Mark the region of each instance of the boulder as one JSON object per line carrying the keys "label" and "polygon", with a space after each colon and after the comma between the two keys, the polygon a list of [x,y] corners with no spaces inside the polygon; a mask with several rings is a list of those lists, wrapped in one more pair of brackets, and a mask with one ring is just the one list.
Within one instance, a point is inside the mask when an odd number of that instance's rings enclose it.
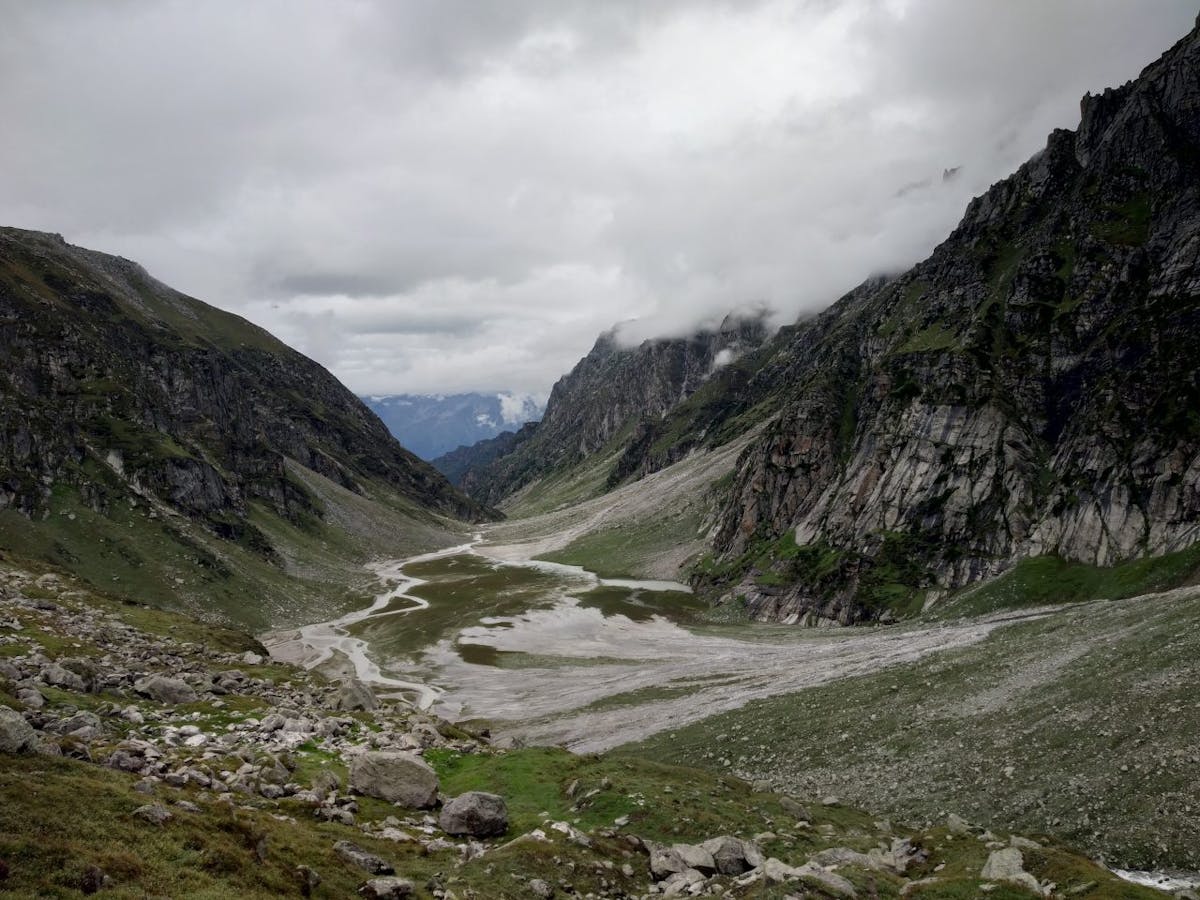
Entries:
{"label": "boulder", "polygon": [[74,735],[81,740],[91,740],[100,735],[102,728],[101,720],[96,714],[89,711],[79,711],[73,715],[53,722],[44,726],[44,730],[60,735]]}
{"label": "boulder", "polygon": [[79,675],[57,664],[49,664],[42,668],[40,674],[42,681],[49,685],[80,693],[86,692],[86,685],[84,679]]}
{"label": "boulder", "polygon": [[372,711],[378,708],[379,704],[372,690],[368,685],[357,679],[348,679],[340,685],[335,698],[334,709],[341,711],[352,711],[357,710]]}
{"label": "boulder", "polygon": [[134,810],[132,814],[135,817],[152,824],[161,826],[172,819],[173,815],[165,806],[156,803],[142,806]]}
{"label": "boulder", "polygon": [[394,873],[394,867],[380,857],[349,841],[338,841],[334,846],[335,853],[346,862],[373,875],[390,875]]}
{"label": "boulder", "polygon": [[1041,893],[1041,888],[1036,878],[1023,869],[1023,856],[1020,849],[1012,847],[992,851],[979,876],[986,880],[1003,881],[1021,885],[1037,893]]}
{"label": "boulder", "polygon": [[14,754],[31,753],[36,751],[40,743],[37,733],[21,714],[7,706],[0,706],[0,753]]}
{"label": "boulder", "polygon": [[477,837],[492,837],[502,835],[508,828],[507,808],[504,799],[498,795],[482,792],[470,791],[448,801],[440,813],[439,825],[447,834]]}
{"label": "boulder", "polygon": [[685,844],[674,844],[671,848],[685,864],[686,868],[696,870],[706,874],[713,874],[718,870],[712,854],[701,846]]}
{"label": "boulder", "polygon": [[950,833],[957,836],[963,836],[970,833],[971,828],[968,822],[956,814],[952,813],[947,816],[947,828]]}
{"label": "boulder", "polygon": [[801,879],[805,882],[820,889],[823,893],[846,900],[856,900],[857,894],[855,887],[850,881],[837,873],[819,868],[804,866],[802,870]]}
{"label": "boulder", "polygon": [[788,796],[782,796],[779,801],[780,806],[787,814],[800,821],[811,821],[812,817],[807,807],[793,798]]}
{"label": "boulder", "polygon": [[26,687],[19,689],[16,693],[16,699],[24,706],[28,709],[37,710],[41,709],[45,706],[46,700],[44,696],[40,691],[33,687]]}
{"label": "boulder", "polygon": [[191,686],[181,680],[160,675],[151,675],[138,680],[134,685],[134,690],[139,694],[166,705],[171,705],[191,703],[197,700],[197,694]]}
{"label": "boulder", "polygon": [[396,877],[372,878],[358,888],[359,895],[370,900],[399,900],[412,896],[414,891],[413,885],[409,881]]}
{"label": "boulder", "polygon": [[651,841],[646,841],[645,846],[649,856],[649,868],[654,879],[663,880],[674,874],[685,871],[689,867],[674,848]]}
{"label": "boulder", "polygon": [[349,777],[350,788],[355,792],[412,808],[425,809],[432,808],[436,803],[438,788],[437,775],[423,760],[413,754],[398,752],[378,751],[369,752],[355,758],[351,763]]}
{"label": "boulder", "polygon": [[710,854],[718,873],[724,875],[739,875],[762,864],[763,858],[757,846],[751,842],[747,842],[732,836],[724,835],[703,842],[698,846],[704,851]]}

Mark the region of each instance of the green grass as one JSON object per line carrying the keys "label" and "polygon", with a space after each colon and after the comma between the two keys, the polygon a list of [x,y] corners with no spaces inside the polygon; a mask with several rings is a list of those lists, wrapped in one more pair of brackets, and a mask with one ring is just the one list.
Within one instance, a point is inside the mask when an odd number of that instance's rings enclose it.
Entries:
{"label": "green grass", "polygon": [[897,353],[915,353],[938,352],[957,349],[961,346],[958,336],[951,330],[938,322],[934,322],[908,338],[898,349]]}
{"label": "green grass", "polygon": [[[0,557],[69,571],[93,589],[150,607],[195,613],[208,621],[254,630],[325,619],[367,601],[376,580],[362,565],[369,559],[384,556],[402,557],[460,540],[439,521],[384,491],[374,497],[358,496],[308,471],[295,474],[331,514],[329,524],[314,519],[305,526],[289,522],[258,504],[250,504],[247,526],[270,542],[279,557],[264,556],[256,545],[220,539],[198,522],[158,513],[146,504],[114,500],[102,514],[94,511],[69,484],[56,484],[51,493],[48,517],[29,520],[13,509],[0,510]],[[97,468],[98,478],[116,477]]]}
{"label": "green grass", "polygon": [[[630,818],[628,829],[642,837],[663,842],[698,841],[726,832],[747,837],[792,820],[779,804],[779,796],[754,792],[742,780],[686,767],[607,755],[578,756],[555,748],[528,748],[494,756],[435,751],[426,755],[440,775],[443,791],[452,796],[472,789],[493,792],[507,797],[511,826],[517,832],[543,826],[546,820],[567,820],[585,831],[610,826],[620,817]],[[839,830],[869,830],[872,820],[867,814],[845,807],[816,807],[814,825],[830,824]],[[566,793],[573,782],[577,787],[572,797]],[[598,788],[594,797],[585,795]]]}
{"label": "green grass", "polygon": [[1092,230],[1097,237],[1110,243],[1126,246],[1140,246],[1148,240],[1151,215],[1151,199],[1149,193],[1142,193],[1123,203],[1106,207],[1106,218],[1104,222],[1094,225]]}
{"label": "green grass", "polygon": [[1105,568],[1067,561],[1055,556],[1034,557],[1022,560],[1010,571],[977,587],[969,588],[934,608],[934,615],[941,617],[953,615],[974,615],[1005,609],[1073,602],[1095,599],[1121,599],[1195,583],[1200,577],[1200,543],[1185,550],[1161,556],[1141,558],[1112,567]]}
{"label": "green grass", "polygon": [[695,540],[701,525],[701,512],[694,503],[675,508],[662,509],[636,522],[624,522],[615,526],[590,532],[578,538],[560,550],[544,554],[539,557],[551,561],[581,566],[603,577],[635,577],[635,573],[643,571],[646,563],[658,555]]}
{"label": "green grass", "polygon": [[916,280],[906,286],[901,297],[887,317],[878,327],[877,333],[884,338],[890,338],[911,322],[916,315],[919,304],[923,301],[928,291],[928,284],[921,280]]}
{"label": "green grass", "polygon": [[[9,877],[0,883],[0,894],[16,897],[76,897],[85,871],[96,865],[116,882],[103,896],[115,898],[170,897],[209,898],[297,896],[296,866],[303,864],[318,870],[323,882],[315,897],[352,897],[364,874],[346,865],[331,851],[336,840],[349,838],[403,865],[419,858],[414,851],[331,825],[280,820],[264,812],[235,809],[207,801],[198,815],[174,809],[174,819],[161,829],[131,817],[134,810],[151,799],[131,790],[133,778],[104,768],[63,759],[6,757],[0,769],[0,857],[8,865]],[[80,799],[86,797],[86,814],[81,814]],[[182,796],[165,791],[163,798]],[[418,870],[430,870],[426,862]]]}

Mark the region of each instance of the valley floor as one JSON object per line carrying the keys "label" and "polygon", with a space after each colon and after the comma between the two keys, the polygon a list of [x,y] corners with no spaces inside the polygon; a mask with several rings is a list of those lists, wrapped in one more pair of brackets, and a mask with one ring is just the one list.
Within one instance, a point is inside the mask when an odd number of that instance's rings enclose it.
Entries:
{"label": "valley floor", "polygon": [[1200,869],[1200,699],[1200,588],[1186,588],[1155,595],[1075,605],[991,631],[983,641],[858,677],[832,679],[802,691],[762,700],[659,734],[624,749],[630,753],[706,766],[801,793],[830,792],[852,801],[870,799],[883,813],[917,821],[948,811],[1010,827],[1033,827],[1058,832],[1090,851],[1135,867]]}

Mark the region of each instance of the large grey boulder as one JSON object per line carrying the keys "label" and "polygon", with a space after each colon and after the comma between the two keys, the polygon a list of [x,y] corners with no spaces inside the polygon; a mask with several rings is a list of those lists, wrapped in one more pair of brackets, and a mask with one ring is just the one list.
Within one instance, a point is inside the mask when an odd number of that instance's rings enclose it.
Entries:
{"label": "large grey boulder", "polygon": [[423,760],[412,754],[400,752],[380,751],[366,753],[355,758],[351,763],[349,777],[350,789],[361,794],[419,809],[432,808],[436,803],[438,788],[437,775]]}
{"label": "large grey boulder", "polygon": [[14,754],[31,753],[38,749],[40,741],[36,732],[29,724],[20,713],[6,706],[0,706],[0,753]]}
{"label": "large grey boulder", "polygon": [[739,875],[762,864],[763,858],[757,846],[752,842],[745,841],[729,835],[724,835],[703,842],[698,846],[704,851],[711,855],[716,871],[723,875]]}
{"label": "large grey boulder", "polygon": [[352,711],[357,710],[372,711],[378,708],[379,703],[371,688],[363,682],[357,679],[348,679],[340,685],[335,699],[334,708],[340,711]]}
{"label": "large grey boulder", "polygon": [[467,835],[473,837],[491,837],[501,835],[507,830],[508,824],[506,802],[498,795],[483,792],[473,791],[463,794],[449,801],[444,807],[439,818],[439,826],[447,833],[453,835]]}
{"label": "large grey boulder", "polygon": [[1042,893],[1038,880],[1023,869],[1023,856],[1020,848],[1008,847],[991,853],[981,872],[981,878],[988,880],[1003,881],[1021,885],[1037,893]]}
{"label": "large grey boulder", "polygon": [[684,860],[676,848],[664,845],[651,841],[645,841],[644,845],[649,855],[649,866],[651,873],[655,880],[663,880],[674,874],[684,872],[691,867]]}
{"label": "large grey boulder", "polygon": [[683,862],[687,868],[711,875],[717,871],[716,863],[711,853],[702,846],[683,844],[674,844],[671,848]]}
{"label": "large grey boulder", "polygon": [[139,694],[163,704],[170,705],[183,704],[195,702],[198,698],[194,689],[182,680],[159,675],[149,675],[137,681],[134,685],[134,690]]}

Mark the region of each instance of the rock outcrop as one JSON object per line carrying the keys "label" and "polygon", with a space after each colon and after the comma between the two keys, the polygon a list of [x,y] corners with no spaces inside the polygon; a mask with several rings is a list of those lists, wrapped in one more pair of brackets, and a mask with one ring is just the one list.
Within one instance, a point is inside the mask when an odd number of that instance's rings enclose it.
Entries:
{"label": "rock outcrop", "polygon": [[779,414],[739,462],[736,481],[717,523],[715,545],[726,560],[774,549],[772,562],[730,588],[759,619],[850,622],[885,615],[895,599],[955,588],[1005,570],[1024,557],[1049,554],[1098,566],[1184,549],[1200,539],[1200,372],[1193,346],[1200,319],[1200,32],[1193,32],[1130,84],[1084,100],[1079,131],[1055,131],[1043,152],[971,203],[961,223],[931,257],[901,276],[867,283],[786,337],[761,376],[793,385]]}

